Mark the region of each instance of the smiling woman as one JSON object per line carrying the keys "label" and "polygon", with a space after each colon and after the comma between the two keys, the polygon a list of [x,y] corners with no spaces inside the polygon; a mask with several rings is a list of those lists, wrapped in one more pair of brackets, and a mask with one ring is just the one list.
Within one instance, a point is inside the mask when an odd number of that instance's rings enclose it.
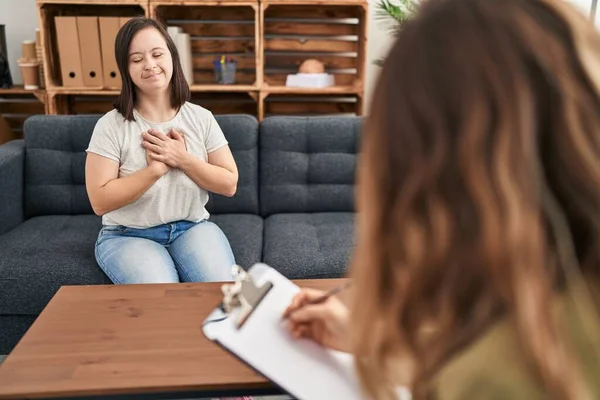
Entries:
{"label": "smiling woman", "polygon": [[115,104],[115,109],[103,116],[96,125],[87,151],[86,170],[86,189],[95,213],[102,216],[103,226],[96,243],[96,258],[100,266],[114,283],[149,283],[191,281],[223,281],[231,279],[230,270],[235,261],[228,240],[218,226],[208,221],[209,215],[205,207],[209,191],[230,197],[236,193],[238,171],[224,134],[210,111],[189,102],[189,87],[184,77],[176,47],[162,24],[156,20],[140,17],[131,20],[122,27],[116,39],[115,52],[122,79],[122,90]]}

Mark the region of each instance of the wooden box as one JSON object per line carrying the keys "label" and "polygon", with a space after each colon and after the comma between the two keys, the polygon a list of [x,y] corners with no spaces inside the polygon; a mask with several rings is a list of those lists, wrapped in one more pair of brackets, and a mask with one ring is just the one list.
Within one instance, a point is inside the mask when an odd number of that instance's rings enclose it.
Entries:
{"label": "wooden box", "polygon": [[[118,95],[118,91],[96,91],[98,92],[78,93],[57,93],[50,95],[49,103],[51,104],[49,113],[53,114],[70,115],[85,114],[102,115],[113,109],[113,104]],[[247,114],[258,117],[258,94],[254,92],[247,93],[246,92],[231,92],[193,93],[190,102],[201,105],[209,110],[215,115],[228,114]]]}
{"label": "wooden box", "polygon": [[190,101],[203,107],[209,110],[215,115],[240,114],[246,114],[258,118],[258,102],[257,104],[258,94],[255,92],[250,92],[246,93],[240,92],[219,92],[215,93],[194,93]]}
{"label": "wooden box", "polygon": [[362,114],[362,102],[360,96],[353,94],[341,94],[337,95],[327,94],[270,94],[264,100],[264,113],[260,116],[262,120],[267,117],[278,115],[293,116],[322,116],[326,115],[339,116],[345,115],[354,116]]}
{"label": "wooden box", "polygon": [[48,114],[71,115],[85,114],[98,115],[102,115],[113,109],[113,104],[118,95],[118,91],[112,90],[103,90],[82,92],[77,90],[72,91],[65,90],[58,92],[51,92],[47,94]]}
{"label": "wooden box", "polygon": [[[77,1],[61,2],[52,0],[48,1],[38,2],[40,26],[41,26],[41,39],[43,51],[44,65],[44,75],[47,91],[54,91],[59,90],[64,87],[61,76],[60,62],[56,32],[55,16],[87,16],[110,17],[129,17],[141,15],[147,15],[147,9],[148,5],[146,1],[119,0],[121,1],[101,0]],[[96,88],[91,89],[83,86],[77,89],[83,92],[100,89]],[[68,89],[76,89],[72,87]]]}
{"label": "wooden box", "polygon": [[24,121],[32,115],[45,114],[45,106],[44,102],[45,98],[43,91],[32,91],[23,89],[21,85],[8,89],[0,89],[0,144],[16,139],[23,139],[23,127]]}
{"label": "wooden box", "polygon": [[[287,0],[269,1],[261,3],[262,32],[264,59],[264,87],[285,87],[287,75],[297,73],[301,63],[308,59],[317,59],[325,65],[326,72],[335,75],[335,86],[359,93],[363,90],[365,56],[366,52],[367,4],[355,1],[334,1],[328,2],[302,1],[293,3]],[[330,87],[321,91],[325,92],[338,90]]]}
{"label": "wooden box", "polygon": [[[168,26],[177,26],[190,35],[192,54],[193,80],[192,91],[227,91],[236,90],[243,91],[256,90],[260,79],[259,40],[259,7],[257,2],[247,2],[238,1],[234,2],[194,1],[177,2],[169,1],[155,1],[150,4],[152,17],[160,20]],[[237,62],[236,71],[236,80],[234,84],[217,84],[213,63],[223,55],[227,55]]]}

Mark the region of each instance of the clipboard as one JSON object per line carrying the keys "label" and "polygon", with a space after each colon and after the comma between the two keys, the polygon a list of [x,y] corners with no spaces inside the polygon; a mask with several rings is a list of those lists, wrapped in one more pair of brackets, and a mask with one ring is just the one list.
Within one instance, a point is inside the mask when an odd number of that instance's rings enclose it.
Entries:
{"label": "clipboard", "polygon": [[234,283],[223,285],[224,301],[203,321],[202,330],[204,335],[236,356],[242,361],[296,399],[303,400],[364,400],[365,398],[360,388],[354,366],[354,359],[352,355],[327,349],[309,340],[293,338],[289,333],[281,316],[300,288],[267,264],[258,263],[245,272],[239,266],[234,266]]}

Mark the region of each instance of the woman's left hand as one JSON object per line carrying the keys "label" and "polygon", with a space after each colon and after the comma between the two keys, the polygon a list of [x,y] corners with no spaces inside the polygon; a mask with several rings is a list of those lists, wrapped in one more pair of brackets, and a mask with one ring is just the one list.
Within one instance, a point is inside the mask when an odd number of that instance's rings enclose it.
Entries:
{"label": "woman's left hand", "polygon": [[166,135],[151,128],[148,132],[143,134],[143,139],[142,146],[149,151],[149,157],[155,160],[160,161],[174,168],[180,168],[182,163],[189,154],[187,151],[183,134],[173,129]]}

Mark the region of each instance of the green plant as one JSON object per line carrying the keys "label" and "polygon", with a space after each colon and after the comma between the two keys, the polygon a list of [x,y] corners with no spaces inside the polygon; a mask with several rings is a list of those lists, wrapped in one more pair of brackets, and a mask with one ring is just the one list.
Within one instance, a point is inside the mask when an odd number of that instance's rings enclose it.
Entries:
{"label": "green plant", "polygon": [[[391,0],[379,0],[376,6],[375,15],[376,20],[380,21],[391,33],[395,37],[398,35],[404,22],[411,17],[411,15],[417,11],[419,4],[419,0],[397,0],[392,2]],[[380,66],[383,64],[384,60],[376,60],[375,63]]]}

